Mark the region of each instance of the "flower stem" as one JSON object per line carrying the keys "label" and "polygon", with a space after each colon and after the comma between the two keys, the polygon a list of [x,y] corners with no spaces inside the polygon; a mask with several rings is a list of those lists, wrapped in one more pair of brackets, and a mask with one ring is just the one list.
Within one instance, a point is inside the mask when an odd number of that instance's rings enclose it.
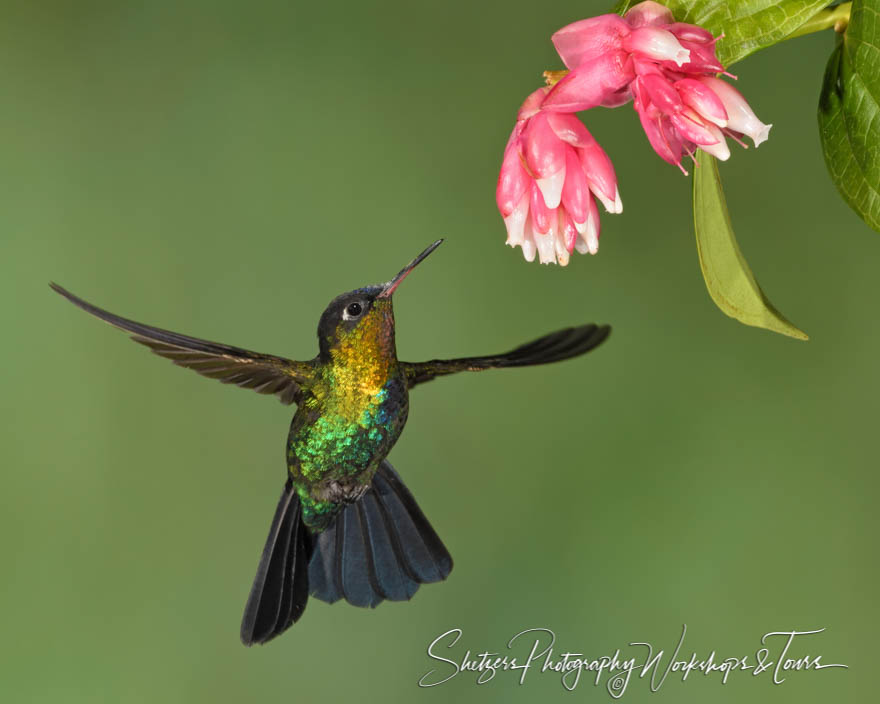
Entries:
{"label": "flower stem", "polygon": [[822,10],[815,15],[798,29],[785,39],[790,39],[833,28],[835,32],[842,33],[846,30],[850,17],[852,2],[845,2]]}

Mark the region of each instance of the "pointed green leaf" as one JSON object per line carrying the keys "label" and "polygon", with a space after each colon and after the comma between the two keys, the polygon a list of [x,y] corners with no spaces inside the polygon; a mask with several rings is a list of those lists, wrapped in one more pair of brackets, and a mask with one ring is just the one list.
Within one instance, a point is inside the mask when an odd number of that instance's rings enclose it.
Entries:
{"label": "pointed green leaf", "polygon": [[[676,20],[703,26],[717,36],[722,34],[726,35],[716,44],[716,54],[723,65],[729,66],[754,52],[782,41],[800,27],[819,11],[830,4],[829,0],[730,0],[726,2],[715,0],[662,0],[660,4],[667,6],[673,13]],[[620,0],[614,6],[613,11],[621,14],[638,3],[638,0]]]}
{"label": "pointed green leaf", "polygon": [[818,115],[821,141],[828,171],[843,198],[871,228],[880,232],[880,160],[876,157],[880,151],[880,0],[854,0],[849,26],[832,54],[827,67],[820,98]]}
{"label": "pointed green leaf", "polygon": [[745,324],[763,328],[802,340],[807,340],[808,336],[788,321],[768,300],[759,286],[739,248],[732,227],[715,159],[702,151],[697,151],[698,166],[694,170],[694,218],[699,262],[711,298],[723,312]]}

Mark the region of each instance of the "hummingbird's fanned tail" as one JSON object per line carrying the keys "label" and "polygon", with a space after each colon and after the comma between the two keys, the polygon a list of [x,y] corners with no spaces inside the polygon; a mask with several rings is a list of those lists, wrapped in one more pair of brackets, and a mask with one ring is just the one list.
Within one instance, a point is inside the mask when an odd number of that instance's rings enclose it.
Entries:
{"label": "hummingbird's fanned tail", "polygon": [[383,461],[373,479],[371,487],[360,500],[345,507],[324,531],[314,538],[314,549],[309,568],[309,579],[312,595],[329,603],[344,599],[353,605],[373,608],[384,600],[397,601],[409,600],[421,584],[444,581],[452,569],[452,558],[397,473],[387,461]]}
{"label": "hummingbird's fanned tail", "polygon": [[288,481],[281,495],[245,609],[241,625],[240,638],[245,645],[262,644],[281,634],[297,621],[305,610],[309,592],[308,571],[311,543],[307,530],[301,521],[301,504],[295,490]]}

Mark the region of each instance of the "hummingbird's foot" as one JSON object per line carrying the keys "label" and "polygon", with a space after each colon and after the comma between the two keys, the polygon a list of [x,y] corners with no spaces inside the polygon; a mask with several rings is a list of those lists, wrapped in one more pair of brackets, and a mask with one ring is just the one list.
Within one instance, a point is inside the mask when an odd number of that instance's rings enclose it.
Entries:
{"label": "hummingbird's foot", "polygon": [[339,481],[337,480],[329,480],[321,484],[312,491],[312,495],[319,500],[340,504],[354,503],[360,499],[370,487],[370,483],[364,483],[357,479]]}

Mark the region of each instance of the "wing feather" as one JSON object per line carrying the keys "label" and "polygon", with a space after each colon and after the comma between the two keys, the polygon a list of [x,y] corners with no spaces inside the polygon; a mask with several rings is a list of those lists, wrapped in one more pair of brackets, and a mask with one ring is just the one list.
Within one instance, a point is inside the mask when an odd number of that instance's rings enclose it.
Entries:
{"label": "wing feather", "polygon": [[587,324],[582,326],[563,329],[549,334],[518,347],[506,353],[498,355],[444,360],[435,360],[419,363],[402,363],[407,379],[409,388],[441,376],[463,371],[481,371],[487,369],[537,365],[560,361],[581,355],[595,348],[607,339],[611,330],[610,326],[604,325]]}
{"label": "wing feather", "polygon": [[204,376],[244,388],[252,389],[258,393],[277,395],[285,405],[297,402],[302,398],[303,388],[308,388],[313,378],[314,368],[312,362],[299,362],[188,336],[139,323],[116,315],[90,304],[53,282],[50,287],[78,307],[110,324],[131,334],[131,339],[179,366],[191,369]]}

